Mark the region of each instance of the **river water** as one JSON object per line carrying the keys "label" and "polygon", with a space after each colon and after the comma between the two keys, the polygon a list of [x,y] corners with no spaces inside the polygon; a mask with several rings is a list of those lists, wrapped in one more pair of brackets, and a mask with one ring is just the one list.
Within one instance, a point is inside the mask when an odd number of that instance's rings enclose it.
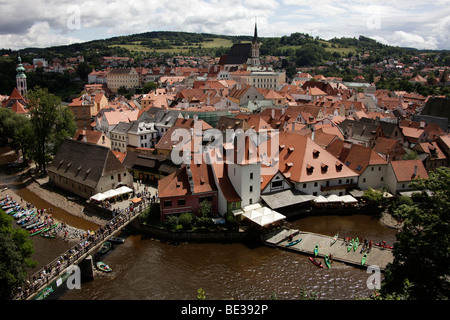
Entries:
{"label": "river water", "polygon": [[[310,262],[307,256],[262,245],[256,247],[238,243],[190,243],[172,244],[142,237],[138,235],[121,235],[127,238],[125,243],[116,246],[102,258],[113,269],[113,273],[97,275],[94,281],[83,283],[80,290],[63,290],[53,295],[49,299],[72,300],[197,300],[197,289],[202,288],[205,292],[206,298],[211,300],[226,299],[244,300],[253,299],[266,299],[293,300],[298,299],[302,286],[309,293],[316,293],[319,299],[336,300],[349,300],[358,297],[367,297],[371,292],[367,287],[367,281],[370,275],[366,270],[334,261],[331,269],[317,267]],[[382,226],[376,218],[368,215],[329,215],[302,218],[291,222],[291,228],[334,236],[338,231],[341,237],[357,237],[377,242],[384,240],[389,244],[394,243],[396,231]],[[33,259],[39,262],[38,269],[57,257],[69,247],[68,243],[58,239],[45,239],[41,237],[33,237],[35,248]],[[10,176],[2,172],[1,182],[6,183],[25,200],[38,207],[47,208],[52,206],[27,189]],[[67,223],[86,230],[92,228],[93,224],[54,207],[54,214]]]}

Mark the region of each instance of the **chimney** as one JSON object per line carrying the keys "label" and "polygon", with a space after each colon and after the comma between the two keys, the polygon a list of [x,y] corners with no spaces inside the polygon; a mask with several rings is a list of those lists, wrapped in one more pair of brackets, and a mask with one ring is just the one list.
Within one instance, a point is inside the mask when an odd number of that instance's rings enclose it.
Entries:
{"label": "chimney", "polygon": [[271,116],[273,120],[274,118],[275,120],[275,109],[272,108]]}
{"label": "chimney", "polygon": [[413,177],[416,177],[417,176],[417,172],[418,166],[416,165],[415,164],[414,169]]}

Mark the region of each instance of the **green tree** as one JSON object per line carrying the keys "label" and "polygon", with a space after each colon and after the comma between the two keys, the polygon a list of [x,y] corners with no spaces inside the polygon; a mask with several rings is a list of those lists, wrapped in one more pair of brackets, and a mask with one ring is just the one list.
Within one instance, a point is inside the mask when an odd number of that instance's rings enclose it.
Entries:
{"label": "green tree", "polygon": [[36,146],[34,154],[34,159],[40,169],[46,174],[46,164],[64,139],[73,135],[75,131],[75,126],[73,117],[66,107],[62,107],[60,98],[48,92],[46,88],[38,88],[31,90],[28,94],[32,128],[35,136]]}
{"label": "green tree", "polygon": [[86,81],[88,77],[88,74],[93,70],[93,66],[90,65],[86,62],[80,62],[77,67],[76,69],[76,73],[77,73],[81,80]]}
{"label": "green tree", "polygon": [[15,290],[23,285],[27,276],[26,268],[31,268],[36,266],[36,262],[31,260],[31,256],[34,250],[33,243],[29,238],[29,234],[25,230],[14,228],[12,224],[13,219],[0,209],[0,300],[6,300],[11,298],[11,296]]}
{"label": "green tree", "polygon": [[376,204],[377,205],[381,203],[382,199],[382,193],[371,188],[368,188],[368,189],[364,191],[362,198],[368,202],[372,204]]}
{"label": "green tree", "polygon": [[158,87],[157,83],[153,82],[146,82],[144,85],[143,89],[143,93],[147,94],[148,93],[157,88],[158,88]]}
{"label": "green tree", "polygon": [[411,188],[421,191],[412,195],[413,204],[402,203],[397,209],[397,214],[405,217],[403,229],[397,234],[397,241],[394,246],[393,252],[394,258],[393,262],[387,266],[381,290],[382,297],[405,297],[409,299],[450,299],[450,267],[450,187],[450,167],[441,167],[429,173],[429,179],[419,179],[411,184]]}

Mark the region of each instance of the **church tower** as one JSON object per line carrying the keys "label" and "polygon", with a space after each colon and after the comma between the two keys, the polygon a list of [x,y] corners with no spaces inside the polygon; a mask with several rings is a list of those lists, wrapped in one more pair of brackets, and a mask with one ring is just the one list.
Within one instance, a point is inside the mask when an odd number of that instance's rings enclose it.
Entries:
{"label": "church tower", "polygon": [[251,65],[254,66],[260,66],[259,53],[260,46],[258,42],[257,27],[257,25],[255,21],[254,39],[253,37],[252,46]]}
{"label": "church tower", "polygon": [[18,65],[16,69],[17,73],[16,78],[16,85],[17,89],[24,99],[27,99],[27,84],[26,80],[25,69],[22,64],[21,58],[19,55],[18,60]]}

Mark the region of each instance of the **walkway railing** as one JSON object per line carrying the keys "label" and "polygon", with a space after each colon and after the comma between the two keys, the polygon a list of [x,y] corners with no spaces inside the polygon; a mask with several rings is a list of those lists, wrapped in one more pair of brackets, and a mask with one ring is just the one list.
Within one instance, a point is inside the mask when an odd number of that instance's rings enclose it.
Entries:
{"label": "walkway railing", "polygon": [[87,238],[71,248],[38,271],[34,275],[29,277],[24,288],[19,288],[13,296],[13,300],[30,299],[38,293],[59,276],[63,275],[65,271],[69,266],[78,264],[82,260],[89,255],[105,241],[115,233],[123,228],[140,214],[148,207],[141,204],[135,207],[128,208],[123,212],[118,214],[106,224],[102,226],[92,235],[88,235]]}

